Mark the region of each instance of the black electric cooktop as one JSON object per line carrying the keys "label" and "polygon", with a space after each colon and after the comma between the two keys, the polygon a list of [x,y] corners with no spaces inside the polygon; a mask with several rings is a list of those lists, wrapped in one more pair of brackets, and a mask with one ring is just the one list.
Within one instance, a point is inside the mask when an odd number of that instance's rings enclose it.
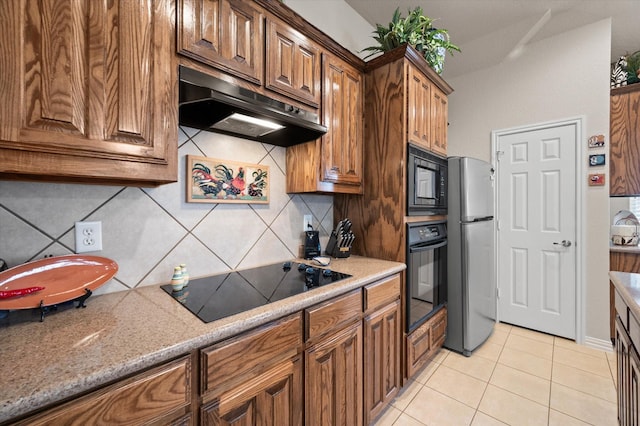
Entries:
{"label": "black electric cooktop", "polygon": [[190,280],[188,286],[177,292],[173,291],[171,285],[163,285],[161,288],[206,323],[213,321],[277,301],[298,294],[351,277],[350,275],[301,263],[291,262],[275,264],[208,277]]}

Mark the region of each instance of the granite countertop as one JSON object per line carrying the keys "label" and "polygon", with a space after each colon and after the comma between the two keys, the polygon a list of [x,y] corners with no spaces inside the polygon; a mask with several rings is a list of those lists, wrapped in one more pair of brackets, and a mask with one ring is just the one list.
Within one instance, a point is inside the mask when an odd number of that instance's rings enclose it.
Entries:
{"label": "granite countertop", "polygon": [[41,323],[37,318],[0,327],[0,357],[6,361],[0,364],[0,375],[4,384],[0,389],[0,423],[82,392],[89,390],[273,320],[404,270],[405,264],[355,256],[344,259],[332,259],[331,268],[354,276],[353,277],[232,316],[205,324],[156,285],[132,290],[92,297],[88,300],[86,309],[67,309],[50,315]]}
{"label": "granite countertop", "polygon": [[610,271],[609,274],[611,280],[616,288],[635,317],[640,319],[640,274],[614,271]]}
{"label": "granite countertop", "polygon": [[633,253],[640,254],[640,246],[636,245],[635,246],[621,245],[615,245],[611,243],[610,244],[610,252],[614,252]]}

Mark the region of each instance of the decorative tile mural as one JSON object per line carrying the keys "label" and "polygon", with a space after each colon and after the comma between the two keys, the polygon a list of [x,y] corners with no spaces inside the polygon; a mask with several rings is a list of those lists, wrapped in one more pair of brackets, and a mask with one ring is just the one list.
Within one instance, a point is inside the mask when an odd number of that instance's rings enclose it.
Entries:
{"label": "decorative tile mural", "polygon": [[[169,283],[175,265],[186,262],[192,278],[288,260],[296,257],[303,240],[302,224],[305,213],[313,215],[313,226],[320,231],[321,243],[324,250],[333,224],[333,197],[326,195],[290,195],[285,192],[285,148],[182,127],[179,133],[179,182],[154,188],[0,181],[0,257],[12,266],[49,255],[69,254],[74,252],[74,222],[79,221],[102,221],[103,251],[89,253],[114,259],[120,266],[116,277],[98,290],[96,294],[125,290],[141,286]],[[186,155],[204,156],[240,162],[269,166],[269,204],[203,204],[186,202]]]}

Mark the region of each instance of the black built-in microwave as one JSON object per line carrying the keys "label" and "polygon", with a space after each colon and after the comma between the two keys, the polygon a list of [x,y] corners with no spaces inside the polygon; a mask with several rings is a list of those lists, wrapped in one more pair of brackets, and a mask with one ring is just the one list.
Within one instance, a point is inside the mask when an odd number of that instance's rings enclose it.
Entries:
{"label": "black built-in microwave", "polygon": [[409,216],[432,215],[447,215],[447,159],[445,159],[409,143],[408,149],[407,198],[407,211]]}

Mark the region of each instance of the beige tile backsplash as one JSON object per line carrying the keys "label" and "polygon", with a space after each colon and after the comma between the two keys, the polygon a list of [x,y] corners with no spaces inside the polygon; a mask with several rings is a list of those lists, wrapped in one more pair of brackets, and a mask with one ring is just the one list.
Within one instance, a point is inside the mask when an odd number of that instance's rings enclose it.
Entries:
{"label": "beige tile backsplash", "polygon": [[[326,245],[333,222],[333,197],[329,195],[299,195],[285,193],[285,148],[182,127],[179,132],[179,182],[154,188],[0,181],[0,257],[12,266],[49,256],[74,253],[74,222],[79,221],[102,221],[103,251],[89,253],[114,259],[120,265],[116,277],[98,290],[97,294],[130,289],[138,286],[163,284],[170,280],[174,265],[187,262],[191,278],[287,260],[297,256],[302,239],[303,214],[313,214],[313,227],[319,230],[323,249]],[[270,172],[270,201],[268,205],[246,204],[198,204],[185,202],[185,155],[196,155],[268,165]]]}

